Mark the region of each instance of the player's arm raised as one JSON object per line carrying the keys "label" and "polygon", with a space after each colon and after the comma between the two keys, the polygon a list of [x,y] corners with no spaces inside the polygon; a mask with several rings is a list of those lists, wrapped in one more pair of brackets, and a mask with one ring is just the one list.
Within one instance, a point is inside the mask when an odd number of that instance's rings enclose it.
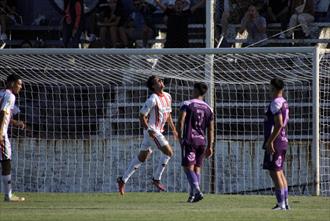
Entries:
{"label": "player's arm raised", "polygon": [[214,138],[214,120],[212,120],[209,125],[207,129],[207,138],[208,142],[206,151],[205,153],[207,158],[211,157],[213,154]]}
{"label": "player's arm raised", "polygon": [[274,116],[274,127],[273,131],[270,136],[266,144],[266,149],[269,153],[274,154],[275,152],[275,150],[273,144],[274,141],[279,134],[283,125],[283,121],[282,114],[278,114]]}

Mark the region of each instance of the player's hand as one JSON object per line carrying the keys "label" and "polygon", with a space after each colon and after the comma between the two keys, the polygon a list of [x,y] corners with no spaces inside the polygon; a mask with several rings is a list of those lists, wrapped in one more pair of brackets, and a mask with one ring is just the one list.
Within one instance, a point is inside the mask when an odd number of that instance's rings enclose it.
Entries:
{"label": "player's hand", "polygon": [[148,130],[148,132],[149,136],[153,139],[156,137],[156,133],[152,130]]}
{"label": "player's hand", "polygon": [[19,128],[20,129],[25,129],[26,127],[25,123],[22,121],[17,121],[15,126]]}
{"label": "player's hand", "polygon": [[210,158],[213,154],[213,149],[209,147],[205,150],[205,156],[206,158]]}
{"label": "player's hand", "polygon": [[267,142],[266,145],[266,151],[271,154],[274,154],[275,152],[275,151],[274,147],[273,142]]}

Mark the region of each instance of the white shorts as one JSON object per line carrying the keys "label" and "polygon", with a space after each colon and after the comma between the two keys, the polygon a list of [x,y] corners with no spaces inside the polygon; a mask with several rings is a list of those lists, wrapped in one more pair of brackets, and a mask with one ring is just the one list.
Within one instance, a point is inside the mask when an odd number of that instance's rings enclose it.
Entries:
{"label": "white shorts", "polygon": [[166,139],[164,135],[159,132],[156,132],[156,137],[154,139],[150,137],[150,136],[147,130],[144,130],[144,138],[141,144],[141,149],[145,150],[150,148],[153,147],[157,147],[158,149],[164,146],[170,145],[169,144],[169,143]]}
{"label": "white shorts", "polygon": [[4,145],[0,145],[0,161],[9,160],[11,160],[11,146],[8,136],[5,136],[4,139]]}

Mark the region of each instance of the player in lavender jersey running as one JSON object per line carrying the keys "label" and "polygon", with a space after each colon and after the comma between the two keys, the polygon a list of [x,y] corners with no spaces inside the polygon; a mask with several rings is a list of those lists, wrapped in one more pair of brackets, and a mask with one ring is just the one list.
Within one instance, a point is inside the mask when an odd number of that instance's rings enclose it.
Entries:
{"label": "player in lavender jersey running", "polygon": [[286,178],[283,171],[283,167],[285,158],[286,151],[288,147],[288,140],[286,132],[286,128],[289,118],[289,110],[287,101],[283,98],[283,94],[284,82],[281,80],[276,78],[271,80],[270,85],[270,92],[272,96],[272,100],[267,109],[264,124],[264,131],[265,141],[264,145],[265,153],[264,157],[263,168],[269,170],[270,175],[274,183],[275,187],[275,192],[277,203],[273,210],[284,210],[289,209],[288,200],[288,187]]}
{"label": "player in lavender jersey running", "polygon": [[[187,176],[188,181],[191,187],[188,202],[197,202],[203,199],[203,195],[200,189],[200,176],[202,164],[205,157],[210,157],[213,152],[214,134],[213,113],[208,104],[203,101],[204,94],[207,92],[207,85],[203,83],[194,84],[193,96],[192,100],[185,101],[181,107],[178,122],[178,130],[177,128],[182,149],[182,165]],[[207,128],[207,140],[205,136]],[[207,148],[205,148],[207,143]]]}
{"label": "player in lavender jersey running", "polygon": [[11,153],[12,155],[10,140],[9,142],[8,129],[10,124],[22,129],[26,128],[24,122],[12,119],[13,115],[18,112],[17,107],[15,107],[15,101],[16,99],[15,94],[17,94],[21,91],[23,83],[19,76],[12,74],[7,77],[6,85],[6,89],[0,90],[0,159],[2,170],[2,176],[4,195],[4,202],[20,202],[25,200],[25,198],[16,196],[12,193],[11,172]]}

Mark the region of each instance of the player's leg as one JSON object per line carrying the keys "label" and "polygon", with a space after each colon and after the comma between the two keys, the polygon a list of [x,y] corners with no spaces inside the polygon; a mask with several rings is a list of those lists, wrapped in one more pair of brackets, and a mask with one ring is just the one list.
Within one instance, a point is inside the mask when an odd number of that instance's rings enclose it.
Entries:
{"label": "player's leg", "polygon": [[271,164],[272,169],[270,170],[270,174],[275,186],[275,193],[277,200],[277,205],[272,209],[278,209],[285,210],[285,189],[287,186],[286,182],[283,182],[282,175],[283,177],[283,168],[285,156],[285,151],[283,150],[276,150],[276,151],[273,155],[272,159]]}
{"label": "player's leg", "polygon": [[284,188],[284,193],[285,203],[286,209],[290,209],[288,201],[288,185],[287,180],[284,173],[283,166],[285,159],[286,152],[287,151],[283,150],[281,156],[282,154],[282,163],[281,178]]}
{"label": "player's leg", "polygon": [[165,186],[161,184],[160,180],[161,180],[162,175],[164,172],[169,161],[173,155],[173,149],[169,144],[165,137],[161,134],[159,134],[154,138],[154,142],[155,144],[162,153],[163,153],[160,158],[159,163],[153,175],[153,184],[161,191],[165,191]]}
{"label": "player's leg", "polygon": [[189,175],[189,172],[193,170],[193,168],[194,164],[192,164],[187,155],[187,152],[188,154],[190,150],[188,145],[181,144],[181,164],[185,173],[187,177],[188,182],[190,186],[189,196],[187,202],[192,203],[194,199],[194,189],[193,180],[191,175]]}
{"label": "player's leg", "polygon": [[152,153],[152,151],[150,147],[150,139],[148,134],[146,133],[144,133],[144,137],[143,141],[141,145],[141,150],[138,155],[131,160],[123,176],[122,177],[118,177],[117,180],[119,192],[122,196],[124,194],[125,190],[125,184],[129,179],[141,165]]}
{"label": "player's leg", "polygon": [[281,210],[285,209],[284,186],[284,185],[282,182],[282,180],[281,171],[270,170],[270,175],[272,179],[275,186],[275,194],[277,201],[277,205],[272,209],[277,210]]}
{"label": "player's leg", "polygon": [[5,201],[9,201],[12,195],[11,180],[11,161],[9,159],[1,161],[2,169],[2,178],[4,190]]}
{"label": "player's leg", "polygon": [[288,187],[287,180],[285,176],[284,171],[280,171],[282,172],[281,174],[281,178],[284,189],[284,193],[285,205],[286,209],[290,209],[289,205],[288,196]]}
{"label": "player's leg", "polygon": [[204,198],[203,194],[200,189],[201,171],[201,170],[205,156],[205,147],[203,146],[196,146],[198,147],[194,147],[196,155],[195,158],[194,172],[196,176],[197,180],[198,184],[197,182],[195,197],[193,202],[197,202],[203,199]]}
{"label": "player's leg", "polygon": [[7,202],[21,202],[25,200],[25,198],[23,197],[18,197],[13,194],[12,193],[11,173],[11,146],[9,142],[8,138],[5,138],[4,143],[6,145],[1,145],[0,148],[1,155],[0,158],[2,169],[2,176],[4,192],[4,200]]}
{"label": "player's leg", "polygon": [[263,168],[269,170],[269,173],[275,186],[275,193],[277,201],[277,205],[272,209],[276,210],[285,210],[284,189],[284,185],[282,181],[282,176],[281,174],[283,170],[283,160],[282,151],[277,151],[276,149],[276,153],[272,154],[265,152],[263,166]]}

